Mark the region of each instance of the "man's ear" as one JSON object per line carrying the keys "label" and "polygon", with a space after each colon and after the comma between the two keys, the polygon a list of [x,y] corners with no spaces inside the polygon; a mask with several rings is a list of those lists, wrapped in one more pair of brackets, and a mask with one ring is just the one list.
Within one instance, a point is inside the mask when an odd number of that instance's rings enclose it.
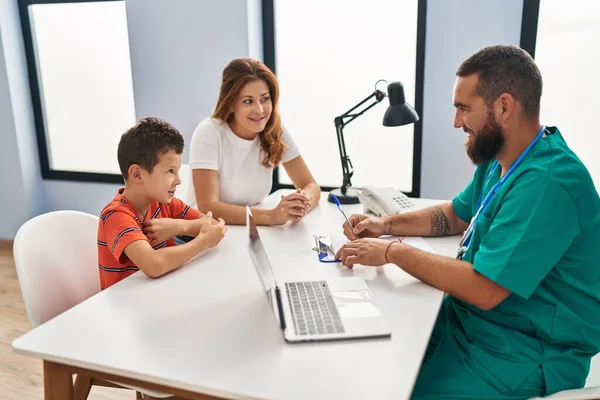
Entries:
{"label": "man's ear", "polygon": [[497,101],[498,106],[499,110],[496,110],[499,112],[498,119],[501,124],[505,123],[515,114],[516,110],[516,101],[512,95],[508,93],[502,93],[499,97]]}
{"label": "man's ear", "polygon": [[141,166],[137,164],[132,164],[128,169],[128,181],[135,183],[142,183],[143,172]]}

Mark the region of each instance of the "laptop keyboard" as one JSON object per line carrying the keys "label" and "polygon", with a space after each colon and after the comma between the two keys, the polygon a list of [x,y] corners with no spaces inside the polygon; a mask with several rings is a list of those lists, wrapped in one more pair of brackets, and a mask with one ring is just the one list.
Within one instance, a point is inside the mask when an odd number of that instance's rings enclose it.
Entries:
{"label": "laptop keyboard", "polygon": [[286,290],[290,308],[292,312],[292,317],[296,335],[335,334],[344,333],[344,329],[336,306],[326,281],[310,281],[308,282],[293,282],[285,283]]}

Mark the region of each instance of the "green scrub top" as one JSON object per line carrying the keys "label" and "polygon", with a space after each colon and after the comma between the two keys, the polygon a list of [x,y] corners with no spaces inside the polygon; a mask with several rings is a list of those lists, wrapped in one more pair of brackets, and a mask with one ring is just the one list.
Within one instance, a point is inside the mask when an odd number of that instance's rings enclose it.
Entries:
{"label": "green scrub top", "polygon": [[[473,264],[475,270],[489,279],[510,290],[512,294],[491,310],[485,311],[449,295],[445,297],[413,394],[413,398],[492,399],[524,398],[549,394],[565,389],[583,387],[588,373],[591,357],[600,351],[600,199],[587,169],[567,145],[556,127],[549,127],[549,135],[542,137],[494,196],[475,228],[469,248],[463,259]],[[475,214],[480,201],[500,178],[501,168],[497,167],[490,180],[485,182],[494,164],[493,160],[478,167],[471,182],[452,202],[457,216],[468,223]]]}

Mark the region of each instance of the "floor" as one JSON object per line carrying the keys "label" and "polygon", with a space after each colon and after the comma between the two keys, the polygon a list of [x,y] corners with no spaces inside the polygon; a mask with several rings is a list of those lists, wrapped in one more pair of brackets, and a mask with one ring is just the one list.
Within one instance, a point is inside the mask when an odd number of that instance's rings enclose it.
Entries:
{"label": "floor", "polygon": [[[18,400],[43,399],[43,387],[42,364],[41,360],[19,355],[12,350],[11,343],[14,339],[27,332],[30,328],[18,282],[10,244],[6,242],[0,242],[0,390],[0,400]],[[88,400],[135,400],[135,392],[128,390],[98,387],[93,387]]]}

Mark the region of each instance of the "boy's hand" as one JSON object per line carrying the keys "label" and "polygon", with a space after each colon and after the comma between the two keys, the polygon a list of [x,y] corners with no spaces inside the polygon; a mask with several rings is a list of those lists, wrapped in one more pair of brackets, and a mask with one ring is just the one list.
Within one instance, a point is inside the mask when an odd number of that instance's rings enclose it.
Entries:
{"label": "boy's hand", "polygon": [[227,230],[225,226],[225,221],[221,218],[219,218],[218,222],[211,218],[207,216],[211,221],[202,225],[198,238],[202,238],[204,240],[208,247],[213,247],[217,245],[223,238]]}
{"label": "boy's hand", "polygon": [[208,211],[206,215],[201,213],[201,215],[198,219],[200,226],[200,231],[202,227],[203,226],[207,224],[216,224],[219,222],[213,218],[213,216],[212,211]]}
{"label": "boy's hand", "polygon": [[184,229],[183,225],[185,222],[184,220],[169,218],[159,218],[150,220],[143,222],[143,232],[150,241],[150,245],[154,246],[174,237],[182,233]]}

